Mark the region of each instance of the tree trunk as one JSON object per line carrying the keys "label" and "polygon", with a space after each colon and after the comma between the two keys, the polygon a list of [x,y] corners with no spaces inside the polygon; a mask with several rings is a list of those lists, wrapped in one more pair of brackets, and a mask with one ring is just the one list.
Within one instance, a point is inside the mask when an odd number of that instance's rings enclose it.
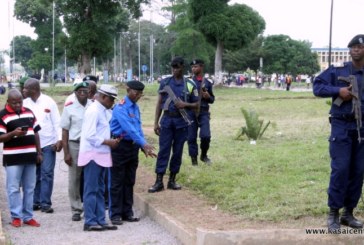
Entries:
{"label": "tree trunk", "polygon": [[218,41],[216,50],[215,55],[215,81],[214,79],[215,84],[220,84],[223,82],[222,75],[222,56],[224,48],[223,43],[220,41]]}
{"label": "tree trunk", "polygon": [[83,53],[81,56],[80,62],[78,66],[78,72],[82,75],[86,75],[90,73],[91,71],[91,62],[90,64],[91,59],[89,54]]}

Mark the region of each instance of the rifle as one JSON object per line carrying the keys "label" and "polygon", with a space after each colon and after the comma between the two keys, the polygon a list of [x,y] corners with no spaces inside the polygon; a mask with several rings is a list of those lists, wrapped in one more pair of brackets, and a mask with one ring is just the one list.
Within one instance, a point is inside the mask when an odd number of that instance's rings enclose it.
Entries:
{"label": "rifle", "polygon": [[[166,85],[163,90],[159,91],[161,92],[165,92],[167,93],[169,97],[166,102],[166,104],[168,100],[171,100],[176,104],[180,101],[179,98],[176,97],[173,91],[169,85]],[[188,115],[185,109],[181,108],[182,109],[178,109],[183,118],[188,124],[189,125],[191,125],[193,121],[191,121],[188,117]]]}
{"label": "rifle", "polygon": [[[360,99],[358,84],[355,76],[354,75],[350,75],[347,77],[340,76],[339,75],[338,80],[346,82],[351,85],[352,85],[351,91],[352,97],[353,95],[352,104],[352,113],[354,113],[355,118],[357,126],[358,138],[359,144],[361,141],[360,129],[362,126],[362,120],[361,101],[361,97]],[[334,104],[338,106],[340,106],[343,102],[343,100],[339,97],[335,99]]]}

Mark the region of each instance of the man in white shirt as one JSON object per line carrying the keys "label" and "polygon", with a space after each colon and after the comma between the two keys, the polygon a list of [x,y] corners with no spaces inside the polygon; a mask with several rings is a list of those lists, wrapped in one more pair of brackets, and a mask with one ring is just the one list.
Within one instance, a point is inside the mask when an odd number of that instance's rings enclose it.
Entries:
{"label": "man in white shirt", "polygon": [[33,111],[41,128],[39,132],[40,144],[43,156],[43,160],[41,164],[37,166],[37,172],[36,186],[34,192],[33,210],[37,210],[41,209],[42,212],[49,213],[53,213],[52,203],[51,198],[53,189],[54,175],[54,170],[56,158],[56,152],[61,151],[62,147],[60,125],[60,114],[56,102],[50,97],[40,92],[40,85],[38,79],[31,78],[26,80],[24,86],[23,93],[26,98],[23,102],[23,106]]}
{"label": "man in white shirt", "polygon": [[111,109],[117,96],[117,89],[110,85],[102,84],[98,91],[95,102],[88,107],[85,112],[81,132],[81,138],[79,155],[78,160],[78,166],[83,167],[84,175],[84,191],[83,195],[84,209],[84,231],[116,230],[117,226],[107,225],[105,218],[105,202],[104,197],[105,185],[104,178],[106,169],[112,166],[111,153],[111,148],[115,148],[118,146],[120,139],[111,139],[109,122],[111,118]]}

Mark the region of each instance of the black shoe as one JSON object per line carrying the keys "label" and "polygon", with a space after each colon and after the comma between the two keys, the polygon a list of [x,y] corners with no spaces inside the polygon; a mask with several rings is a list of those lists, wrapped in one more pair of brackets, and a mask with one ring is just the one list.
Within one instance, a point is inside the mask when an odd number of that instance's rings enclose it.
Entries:
{"label": "black shoe", "polygon": [[53,213],[54,212],[53,208],[49,207],[47,208],[43,208],[42,207],[41,212],[48,213]]}
{"label": "black shoe", "polygon": [[336,233],[340,230],[339,214],[339,210],[337,209],[333,209],[331,208],[328,216],[327,223],[329,233],[335,234]]}
{"label": "black shoe", "polygon": [[102,231],[104,230],[102,226],[98,225],[86,225],[85,223],[84,227],[84,231]]}
{"label": "black shoe", "polygon": [[211,164],[213,162],[208,158],[207,154],[206,156],[202,156],[201,155],[200,160],[207,164]]}
{"label": "black shoe", "polygon": [[111,223],[114,225],[122,225],[123,223],[121,219],[115,219],[110,221],[112,222]]}
{"label": "black shoe", "polygon": [[117,230],[118,228],[118,227],[114,225],[110,225],[106,224],[105,225],[101,225],[101,226],[103,229],[104,230]]}
{"label": "black shoe", "polygon": [[81,215],[78,213],[76,213],[72,215],[72,221],[80,221],[81,219]]}
{"label": "black shoe", "polygon": [[122,220],[128,222],[136,222],[140,221],[140,218],[131,216],[127,216],[129,217],[123,217]]}
{"label": "black shoe", "polygon": [[33,204],[33,211],[37,211],[41,210],[41,206],[38,204]]}
{"label": "black shoe", "polygon": [[363,227],[363,222],[360,221],[356,219],[353,215],[353,210],[347,210],[345,209],[341,218],[340,219],[340,224],[343,225],[348,226],[355,229],[362,229]]}
{"label": "black shoe", "polygon": [[197,166],[198,164],[198,162],[197,157],[191,157],[191,161],[193,166]]}

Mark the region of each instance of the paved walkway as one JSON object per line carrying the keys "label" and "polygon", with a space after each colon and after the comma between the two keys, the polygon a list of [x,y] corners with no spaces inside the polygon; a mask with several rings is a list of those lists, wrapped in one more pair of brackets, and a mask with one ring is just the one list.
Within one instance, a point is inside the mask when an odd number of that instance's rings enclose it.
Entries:
{"label": "paved walkway", "polygon": [[[57,161],[55,169],[55,180],[52,201],[55,212],[52,214],[46,214],[39,211],[34,212],[34,218],[41,223],[41,227],[37,228],[26,226],[15,228],[9,224],[11,220],[7,202],[5,186],[5,173],[3,167],[0,172],[0,179],[2,186],[2,190],[0,193],[0,207],[3,232],[7,239],[7,244],[18,245],[33,245],[50,244],[54,245],[63,244],[77,244],[98,245],[103,244],[112,245],[129,244],[131,245],[144,244],[177,245],[182,244],[161,226],[149,217],[142,216],[141,221],[136,223],[125,223],[119,227],[118,231],[86,232],[83,231],[83,219],[80,223],[71,221],[71,214],[67,192],[68,184],[68,168],[62,159],[63,153],[57,155]],[[145,215],[138,210],[135,210],[138,216]]]}

